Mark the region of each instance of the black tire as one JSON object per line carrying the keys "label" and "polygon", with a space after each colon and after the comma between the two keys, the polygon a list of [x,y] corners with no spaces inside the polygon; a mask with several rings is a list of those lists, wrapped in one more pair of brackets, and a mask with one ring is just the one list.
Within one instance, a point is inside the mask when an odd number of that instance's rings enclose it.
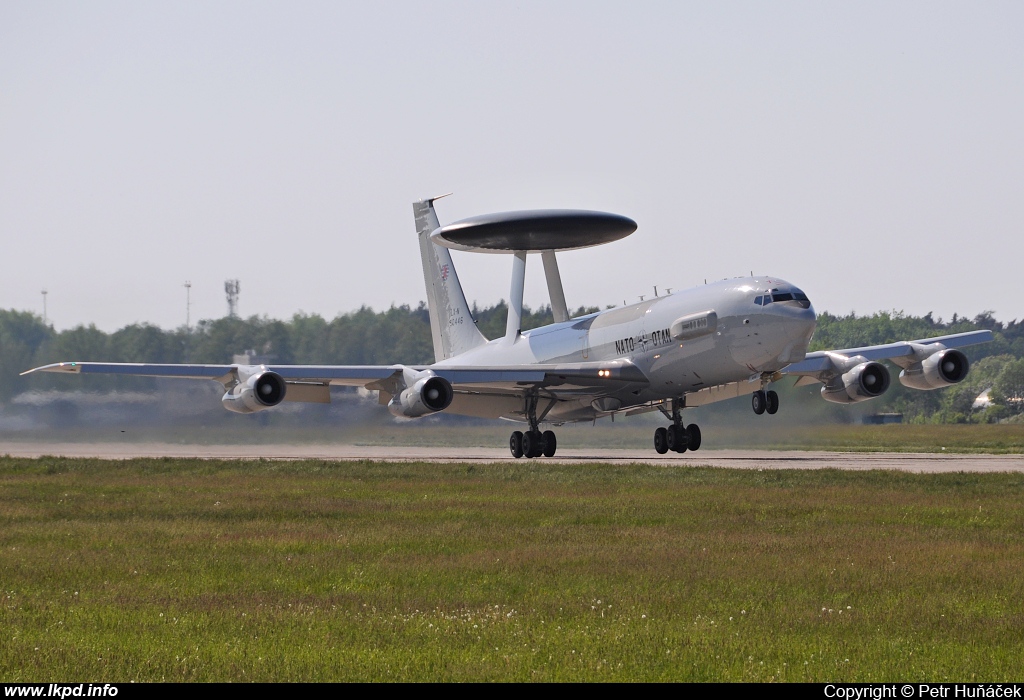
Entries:
{"label": "black tire", "polygon": [[766,394],[766,410],[768,414],[772,415],[776,414],[779,408],[779,398],[777,393],[770,389]]}
{"label": "black tire", "polygon": [[522,444],[523,453],[526,458],[532,458],[536,456],[536,433],[533,431],[527,431],[523,433]]}
{"label": "black tire", "polygon": [[752,398],[752,408],[755,414],[761,415],[766,411],[767,400],[765,392],[762,389],[753,393]]}
{"label": "black tire", "polygon": [[523,433],[519,431],[514,431],[510,437],[509,445],[512,456],[517,459],[523,457],[524,453],[523,448]]}
{"label": "black tire", "polygon": [[688,435],[684,426],[680,425],[681,426],[673,426],[669,431],[675,433],[675,444],[674,451],[681,454],[686,452],[688,449]]}
{"label": "black tire", "polygon": [[543,433],[543,442],[544,446],[543,453],[543,457],[553,457],[555,454],[557,446],[557,440],[554,432],[549,430]]}
{"label": "black tire", "polygon": [[[530,458],[542,457],[545,447],[543,434],[538,430],[524,433],[524,455]],[[526,439],[529,438],[529,451],[527,448]]]}
{"label": "black tire", "polygon": [[532,452],[529,456],[536,458],[543,456],[544,449],[543,434],[539,431],[530,431],[530,435],[532,436]]}
{"label": "black tire", "polygon": [[688,438],[687,445],[691,451],[695,451],[700,448],[702,439],[699,427],[695,424],[690,424],[686,429]]}
{"label": "black tire", "polygon": [[655,449],[658,454],[666,454],[669,450],[667,441],[668,439],[667,435],[668,433],[667,429],[663,427],[660,427],[656,429],[654,436],[654,445]]}
{"label": "black tire", "polygon": [[679,453],[684,453],[687,449],[687,434],[685,430],[682,426],[673,426],[667,427],[667,445],[669,450]]}

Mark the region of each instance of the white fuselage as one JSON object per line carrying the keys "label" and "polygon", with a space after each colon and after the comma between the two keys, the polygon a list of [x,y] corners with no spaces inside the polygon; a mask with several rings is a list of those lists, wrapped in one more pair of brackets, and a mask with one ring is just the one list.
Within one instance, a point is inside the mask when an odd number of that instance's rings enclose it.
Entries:
{"label": "white fuselage", "polygon": [[[661,400],[773,372],[803,359],[815,327],[816,318],[812,305],[794,286],[778,278],[752,277],[725,280],[524,332],[512,342],[507,337],[495,340],[435,365],[486,366],[607,361],[627,358],[646,375],[648,384],[626,386],[609,397],[617,400],[621,409]],[[456,400],[449,411],[466,414],[521,419],[521,403],[493,396]],[[581,395],[580,401],[561,401],[545,416],[548,422],[588,420],[604,413],[592,406],[593,394]],[[670,330],[679,318],[714,311],[718,323],[698,337],[675,339]],[[756,304],[771,290],[784,296],[796,292],[803,300]]]}

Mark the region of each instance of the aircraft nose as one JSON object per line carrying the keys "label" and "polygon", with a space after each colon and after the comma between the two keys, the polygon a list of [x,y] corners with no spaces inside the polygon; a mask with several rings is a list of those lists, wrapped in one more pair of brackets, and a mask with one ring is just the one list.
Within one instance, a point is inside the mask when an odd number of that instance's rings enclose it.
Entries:
{"label": "aircraft nose", "polygon": [[808,326],[810,331],[813,331],[816,326],[816,313],[813,305],[809,303],[806,309],[801,309],[800,318],[802,322]]}
{"label": "aircraft nose", "polygon": [[815,323],[816,319],[816,313],[812,303],[808,302],[807,308],[803,310],[802,317]]}
{"label": "aircraft nose", "polygon": [[808,302],[806,307],[794,304],[772,304],[769,313],[773,314],[776,321],[783,327],[788,329],[788,333],[795,335],[808,336],[816,329],[816,313],[812,305]]}
{"label": "aircraft nose", "polygon": [[790,319],[808,320],[812,321],[816,321],[816,313],[812,304],[808,300],[805,306],[793,302],[787,303],[780,303],[773,304],[767,307],[767,312],[781,318]]}

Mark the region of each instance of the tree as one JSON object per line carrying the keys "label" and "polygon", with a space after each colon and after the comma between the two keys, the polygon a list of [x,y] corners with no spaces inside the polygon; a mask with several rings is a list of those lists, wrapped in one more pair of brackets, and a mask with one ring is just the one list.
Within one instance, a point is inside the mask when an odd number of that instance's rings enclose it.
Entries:
{"label": "tree", "polygon": [[1007,364],[997,379],[990,395],[995,402],[1003,406],[1011,413],[1024,413],[1024,358]]}
{"label": "tree", "polygon": [[41,347],[51,340],[54,334],[52,329],[44,325],[39,317],[32,313],[9,310],[0,310],[0,400],[5,400],[25,389],[27,385],[19,373],[34,366],[34,360]]}

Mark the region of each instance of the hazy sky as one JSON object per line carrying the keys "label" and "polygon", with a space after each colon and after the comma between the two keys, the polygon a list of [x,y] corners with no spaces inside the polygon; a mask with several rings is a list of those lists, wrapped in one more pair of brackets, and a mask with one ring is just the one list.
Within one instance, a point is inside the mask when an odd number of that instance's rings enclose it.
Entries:
{"label": "hazy sky", "polygon": [[[650,294],[653,285],[677,289],[751,272],[776,274],[803,287],[819,311],[867,313],[892,309],[943,316],[993,310],[1001,321],[1024,317],[1024,3],[538,2],[123,2],[9,2],[0,0],[0,307],[42,312],[41,289],[48,289],[49,319],[60,329],[91,322],[108,331],[138,321],[172,328],[185,323],[185,280],[192,280],[192,320],[225,315],[224,279],[241,279],[240,313],[286,318],[299,311],[332,317],[365,305],[381,308],[425,299],[411,208],[413,199],[455,191],[437,207],[442,224],[486,212],[533,208],[587,208],[621,213],[638,221],[639,231],[621,242],[559,256],[569,305],[614,305]],[[505,256],[454,254],[468,298],[489,305],[507,296],[511,261]],[[540,259],[529,259],[526,302],[546,303]]]}

